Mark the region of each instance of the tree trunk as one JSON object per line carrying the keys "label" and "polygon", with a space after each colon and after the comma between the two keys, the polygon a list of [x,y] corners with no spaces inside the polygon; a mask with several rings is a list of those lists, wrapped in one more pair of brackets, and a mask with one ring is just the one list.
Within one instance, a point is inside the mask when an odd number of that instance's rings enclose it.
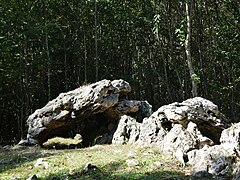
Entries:
{"label": "tree trunk", "polygon": [[63,33],[63,37],[64,43],[63,41],[64,45],[63,44],[64,48],[64,69],[65,83],[65,91],[68,91],[69,90],[68,85],[68,80],[67,65],[67,59],[66,44],[66,34],[65,36],[64,32],[61,33]]}
{"label": "tree trunk", "polygon": [[98,43],[97,38],[98,38],[97,34],[98,36],[97,31],[97,0],[94,1],[95,7],[95,16],[94,20],[95,30],[95,56],[96,70],[96,81],[98,81],[99,77],[98,78],[99,74],[99,69],[98,54]]}
{"label": "tree trunk", "polygon": [[41,13],[45,27],[44,27],[45,29],[43,31],[44,36],[43,45],[44,52],[46,56],[47,72],[47,93],[48,101],[50,101],[51,97],[51,69],[50,56],[49,52],[48,35],[47,25],[46,14],[46,3],[48,3],[44,0],[42,0],[41,3],[42,7],[41,8]]}
{"label": "tree trunk", "polygon": [[[51,66],[50,59],[49,50],[48,39],[48,35],[47,28],[45,31],[45,48],[47,60],[47,79],[48,95],[48,101],[52,100],[51,99]],[[48,27],[44,27],[46,28]]]}
{"label": "tree trunk", "polygon": [[84,33],[84,40],[83,38],[84,42],[84,82],[87,83],[87,52],[86,39],[85,30]]}
{"label": "tree trunk", "polygon": [[203,50],[203,44],[202,46],[203,40],[203,34],[204,30],[203,26],[204,26],[202,21],[203,17],[201,11],[202,10],[198,2],[195,2],[196,12],[197,10],[197,15],[198,23],[197,21],[198,30],[197,32],[198,36],[196,40],[198,42],[196,42],[198,50],[199,57],[199,61],[200,73],[202,82],[202,91],[204,95],[204,96],[208,97],[208,92],[206,79],[206,75],[204,63],[204,58],[205,60],[204,54],[202,48]]}
{"label": "tree trunk", "polygon": [[187,63],[191,79],[192,85],[192,96],[194,97],[198,96],[197,90],[196,77],[197,77],[194,71],[193,64],[192,65],[191,48],[191,4],[192,4],[191,0],[190,0],[186,2],[186,8],[187,24],[187,33],[185,41],[185,48],[187,60]]}

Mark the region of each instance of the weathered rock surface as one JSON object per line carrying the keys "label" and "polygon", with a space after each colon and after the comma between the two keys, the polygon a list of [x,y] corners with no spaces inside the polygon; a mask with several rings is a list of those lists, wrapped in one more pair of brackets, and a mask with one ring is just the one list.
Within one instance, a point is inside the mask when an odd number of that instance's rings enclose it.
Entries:
{"label": "weathered rock surface", "polygon": [[[143,122],[140,125],[140,134],[137,143],[144,144],[156,144],[164,152],[173,154],[183,165],[187,162],[193,166],[194,175],[200,174],[222,175],[234,166],[231,161],[236,158],[236,154],[234,151],[234,147],[239,148],[239,139],[240,130],[236,128],[240,126],[235,124],[233,128],[227,129],[226,128],[230,127],[230,123],[219,111],[217,106],[210,101],[207,100],[200,97],[196,97],[182,102],[183,103],[174,103],[161,107],[148,118],[144,118]],[[222,145],[219,145],[221,141]]]}
{"label": "weathered rock surface", "polygon": [[[98,82],[75,89],[66,93],[62,93],[55,99],[46,104],[43,108],[37,110],[27,119],[28,131],[27,140],[22,141],[19,143],[24,145],[29,144],[41,144],[51,138],[56,136],[69,137],[69,133],[77,127],[83,138],[83,144],[88,145],[98,136],[106,133],[113,134],[113,132],[116,127],[116,123],[123,114],[132,114],[138,112],[141,116],[145,117],[145,115],[151,113],[151,109],[144,109],[145,107],[152,108],[147,102],[123,99],[124,96],[131,91],[130,84],[123,80],[116,80],[112,81],[108,80],[103,80]],[[89,132],[94,131],[93,134]]]}
{"label": "weathered rock surface", "polygon": [[127,143],[131,144],[136,142],[139,136],[140,132],[140,126],[141,124],[136,121],[137,120],[129,116],[123,115],[120,119],[118,123],[118,126],[113,136],[112,143],[114,143],[127,144]]}
{"label": "weathered rock surface", "polygon": [[176,154],[177,151],[181,150],[183,154],[184,157],[187,156],[187,152],[188,152],[193,149],[198,149],[204,146],[205,145],[210,145],[210,146],[214,144],[212,140],[208,138],[203,136],[197,128],[197,126],[195,123],[189,122],[188,127],[185,129],[182,125],[178,124],[174,124],[172,129],[167,133],[163,140],[161,148],[164,152],[169,153]]}
{"label": "weathered rock surface", "polygon": [[225,147],[229,147],[233,148],[240,149],[240,123],[235,123],[237,124],[231,124],[233,125],[229,128],[222,131],[224,132],[222,132],[220,140],[221,144],[224,144]]}
{"label": "weathered rock surface", "polygon": [[[190,151],[196,149],[200,149],[206,146],[212,146],[219,143],[220,136],[223,129],[229,126],[228,121],[222,116],[218,109],[218,107],[208,100],[198,97],[189,99],[181,103],[174,103],[161,107],[148,118],[144,118],[142,123],[137,122],[134,118],[127,116],[122,116],[119,121],[118,126],[113,136],[112,143],[135,143],[146,145],[156,144],[163,152],[174,154],[182,163],[188,162],[187,153]],[[204,128],[206,127],[209,131],[208,133]]]}
{"label": "weathered rock surface", "polygon": [[217,106],[210,101],[200,97],[194,97],[196,98],[189,99],[181,103],[177,103],[177,102],[167,105],[161,107],[148,118],[143,120],[142,128],[140,133],[139,142],[146,143],[150,143],[162,144],[163,139],[166,134],[172,129],[174,124],[180,124],[183,128],[187,128],[189,122],[192,122],[196,124],[198,129],[204,137],[205,136],[214,141],[214,143],[218,144],[220,143],[219,139],[222,131],[230,126],[229,122],[219,111]]}
{"label": "weathered rock surface", "polygon": [[162,141],[164,137],[167,133],[168,132],[166,127],[163,127],[161,121],[155,116],[151,116],[148,118],[144,118],[140,129],[140,133],[139,138],[137,142],[137,143],[145,145],[156,144],[160,146],[161,146],[162,142]]}
{"label": "weathered rock surface", "polygon": [[46,169],[47,169],[52,165],[43,158],[39,158],[38,160],[37,158],[36,164],[35,162],[34,167],[38,167],[41,166]]}
{"label": "weathered rock surface", "polygon": [[228,165],[232,160],[232,156],[234,155],[234,151],[230,149],[226,149],[222,147],[224,146],[218,145],[216,145],[211,147],[207,147],[197,150],[193,150],[189,152],[188,153],[189,164],[192,165],[193,165],[193,173],[195,174],[199,172],[206,172],[212,174],[219,175],[225,171]]}
{"label": "weathered rock surface", "polygon": [[[233,124],[230,128],[223,130],[220,138],[221,144],[210,147],[207,146],[201,149],[196,149],[189,152],[188,153],[189,164],[194,166],[193,167],[193,173],[196,174],[200,172],[203,172],[211,174],[215,176],[225,176],[228,178],[236,179],[239,177],[240,173],[240,151],[239,146],[240,140],[239,136],[240,130],[240,123],[236,123],[238,124]],[[230,176],[233,175],[232,177]]]}

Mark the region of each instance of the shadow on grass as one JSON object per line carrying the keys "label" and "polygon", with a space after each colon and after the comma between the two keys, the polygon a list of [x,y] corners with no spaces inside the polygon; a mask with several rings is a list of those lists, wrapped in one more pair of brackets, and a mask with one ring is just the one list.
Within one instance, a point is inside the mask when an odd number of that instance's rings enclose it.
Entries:
{"label": "shadow on grass", "polygon": [[[151,179],[155,180],[160,179],[172,180],[174,179],[178,180],[185,179],[189,179],[189,177],[184,174],[176,165],[172,168],[171,162],[165,162],[164,165],[158,168],[151,163],[147,166],[144,161],[140,161],[139,166],[128,167],[126,163],[126,158],[128,157],[122,156],[118,157],[113,153],[115,156],[111,156],[105,159],[98,160],[98,158],[90,158],[93,156],[98,157],[98,153],[100,153],[100,158],[105,158],[101,156],[101,152],[105,152],[109,147],[101,146],[97,146],[94,148],[84,149],[77,151],[77,154],[71,154],[72,150],[49,150],[43,149],[39,147],[26,147],[22,149],[16,149],[10,148],[4,151],[0,150],[0,175],[3,171],[8,175],[10,172],[10,176],[2,176],[3,177],[10,177],[12,169],[16,169],[16,173],[24,176],[33,175],[35,172],[39,179],[48,180],[62,180],[71,179],[75,180],[80,179],[111,179]],[[77,161],[74,165],[68,162],[67,165],[55,164],[59,162],[54,160],[55,166],[50,167],[46,169],[42,169],[43,171],[34,168],[29,170],[23,168],[33,167],[35,161],[39,158],[45,158],[57,155],[56,159],[59,158],[59,155],[63,154],[67,156],[70,152],[70,161]],[[90,170],[86,170],[84,166],[86,162],[90,162],[97,167]],[[81,153],[87,154],[91,155],[82,156],[88,160],[82,159]],[[112,149],[113,152],[116,149]],[[25,174],[23,175],[23,170]],[[169,170],[169,166],[171,167]],[[129,150],[125,151],[128,152]]]}
{"label": "shadow on grass", "polygon": [[2,173],[5,171],[12,169],[14,169],[21,166],[22,164],[33,161],[39,158],[49,157],[49,156],[53,155],[53,153],[45,151],[43,153],[43,149],[39,147],[35,146],[36,147],[18,147],[14,146],[16,147],[10,147],[6,149],[0,149],[0,173]]}
{"label": "shadow on grass", "polygon": [[124,161],[120,162],[110,163],[104,166],[85,172],[83,167],[75,170],[78,172],[71,172],[68,170],[64,170],[60,172],[50,174],[42,179],[45,180],[67,180],[65,179],[72,180],[124,180],[135,180],[150,180],[148,179],[155,180],[160,180],[158,179],[167,180],[181,180],[189,179],[189,176],[186,176],[184,173],[175,171],[168,171],[160,169],[155,170],[150,172],[141,172],[141,169],[130,171],[124,170],[123,167],[125,162]]}

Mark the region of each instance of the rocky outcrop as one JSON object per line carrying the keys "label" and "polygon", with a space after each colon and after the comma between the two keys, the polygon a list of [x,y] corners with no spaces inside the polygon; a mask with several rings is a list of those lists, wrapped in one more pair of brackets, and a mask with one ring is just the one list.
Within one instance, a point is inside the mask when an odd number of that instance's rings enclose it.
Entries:
{"label": "rocky outcrop", "polygon": [[[190,121],[188,124],[187,128],[185,128],[180,124],[173,124],[173,127],[168,131],[161,126],[162,125],[157,126],[157,123],[148,123],[149,126],[145,126],[144,122],[149,119],[145,118],[143,123],[139,123],[133,118],[129,116],[123,115],[119,121],[118,126],[113,136],[112,143],[117,143],[124,144],[129,143],[131,144],[136,143],[140,144],[149,145],[154,144],[158,146],[163,152],[168,153],[175,155],[179,159],[181,159],[182,163],[186,163],[188,161],[187,154],[190,151],[196,149],[200,149],[205,146],[210,146],[214,145],[214,141],[207,137],[202,135],[198,129],[196,124]],[[155,138],[150,139],[146,135],[146,142],[143,136],[140,137],[141,133],[146,133],[148,130],[148,128],[155,128],[157,132],[156,131],[156,136],[150,136]]]}
{"label": "rocky outcrop", "polygon": [[215,144],[219,144],[220,135],[224,128],[227,128],[229,125],[228,121],[224,117],[219,111],[217,106],[210,101],[200,97],[189,99],[180,103],[174,103],[167,105],[161,107],[148,118],[144,118],[142,123],[137,123],[135,119],[124,117],[119,121],[119,125],[114,136],[113,141],[115,143],[122,143],[124,138],[127,138],[119,135],[127,134],[128,140],[135,141],[140,144],[150,145],[151,144],[155,144],[159,146],[163,151],[168,152],[175,154],[177,150],[181,149],[184,156],[187,156],[187,152],[188,152],[194,149],[200,149],[206,145],[211,146]]}
{"label": "rocky outcrop", "polygon": [[201,173],[206,173],[218,176],[221,175],[226,175],[227,173],[232,171],[232,165],[236,156],[236,154],[233,149],[228,149],[221,145],[216,145],[211,147],[207,147],[197,150],[198,149],[193,150],[188,153],[189,164],[192,165],[193,169],[193,175],[195,175]]}
{"label": "rocky outcrop", "polygon": [[216,176],[224,176],[229,177],[229,172],[235,172],[237,178],[239,172],[236,167],[240,167],[237,162],[239,157],[240,124],[235,124],[230,127],[230,123],[219,111],[217,106],[210,101],[199,97],[189,99],[181,103],[174,103],[161,107],[148,118],[144,118],[142,123],[137,122],[136,119],[126,116],[122,117],[119,122],[119,125],[114,135],[113,140],[114,143],[135,143],[149,145],[155,144],[164,152],[173,154],[184,165],[187,163],[193,166],[193,177],[200,177],[205,176],[209,177]]}
{"label": "rocky outcrop", "polygon": [[207,137],[214,141],[214,143],[220,144],[219,140],[222,130],[229,127],[229,123],[227,119],[220,113],[217,106],[210,101],[200,97],[194,97],[196,98],[189,99],[180,103],[176,102],[168,105],[162,106],[147,119],[144,119],[139,140],[143,143],[154,143],[161,144],[163,138],[166,134],[168,132],[172,129],[174,124],[180,124],[183,128],[187,128],[189,122],[192,122],[196,124],[198,129],[202,135]]}
{"label": "rocky outcrop", "polygon": [[184,158],[187,154],[187,152],[191,151],[193,149],[198,149],[204,147],[205,145],[209,145],[210,146],[214,144],[212,140],[208,138],[203,136],[198,129],[196,124],[191,122],[189,122],[188,127],[185,129],[182,125],[178,124],[174,124],[173,127],[166,135],[163,139],[162,143],[161,148],[164,152],[169,153],[176,154],[177,151],[181,150],[183,154]]}
{"label": "rocky outcrop", "polygon": [[195,175],[201,173],[206,173],[210,174],[214,176],[224,176],[227,178],[238,179],[240,176],[240,150],[239,148],[240,140],[239,136],[240,132],[240,123],[236,123],[238,124],[233,124],[230,128],[223,130],[222,134],[220,139],[221,143],[220,145],[215,145],[211,147],[206,147],[202,149],[196,149],[188,153],[189,164],[193,166],[193,174]]}
{"label": "rocky outcrop", "polygon": [[[80,131],[83,138],[83,144],[88,145],[97,137],[106,133],[112,134],[117,125],[116,123],[123,114],[130,114],[144,117],[151,113],[151,107],[146,101],[127,100],[123,98],[132,90],[129,83],[123,80],[116,80],[112,81],[108,80],[103,80],[98,82],[80,87],[72,91],[66,93],[62,93],[55,99],[49,102],[42,108],[35,111],[27,120],[28,129],[27,140],[21,141],[20,144],[42,144],[50,138],[57,136],[64,137],[69,137],[70,131]],[[75,132],[72,134],[79,133],[80,132]]]}

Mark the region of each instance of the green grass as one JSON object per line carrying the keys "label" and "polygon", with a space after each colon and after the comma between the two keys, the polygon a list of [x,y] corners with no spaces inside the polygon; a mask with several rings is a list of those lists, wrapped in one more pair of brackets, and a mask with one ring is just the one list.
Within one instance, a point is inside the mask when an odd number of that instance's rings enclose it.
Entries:
{"label": "green grass", "polygon": [[[134,145],[97,145],[92,147],[79,149],[53,150],[48,150],[37,147],[29,147],[22,149],[16,149],[12,148],[8,150],[0,151],[0,179],[10,179],[14,177],[21,179],[25,179],[34,174],[40,179],[46,180],[51,179],[58,180],[63,179],[189,179],[189,167],[182,167],[173,157],[164,155],[155,147],[150,148],[148,147],[142,147]],[[34,165],[39,158],[43,158],[44,161],[50,164],[50,168],[44,168],[44,166],[34,167]],[[125,161],[129,159],[135,159],[139,161],[138,165],[129,167]],[[98,168],[84,173],[83,168],[89,163],[94,165]]]}

